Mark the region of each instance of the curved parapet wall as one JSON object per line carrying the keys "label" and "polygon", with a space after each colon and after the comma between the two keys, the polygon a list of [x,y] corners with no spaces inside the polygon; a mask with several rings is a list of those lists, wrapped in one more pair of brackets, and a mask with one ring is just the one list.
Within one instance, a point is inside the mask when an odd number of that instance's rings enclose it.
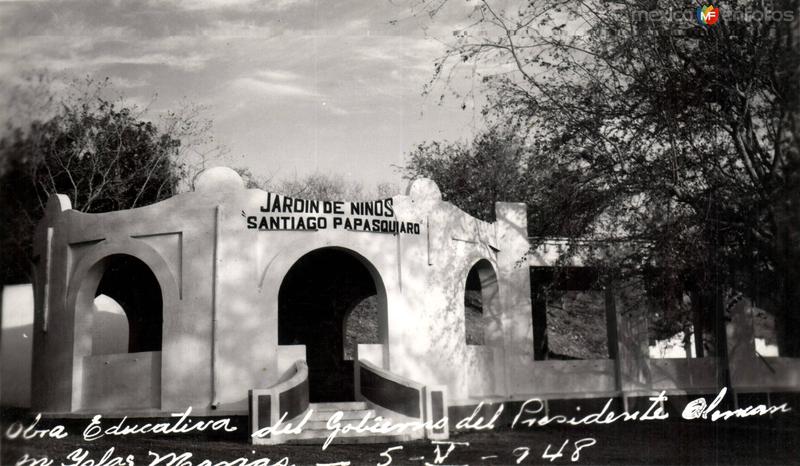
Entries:
{"label": "curved parapet wall", "polygon": [[[529,320],[527,270],[512,268],[527,246],[508,238],[524,238],[525,224],[511,222],[500,205],[497,223],[479,221],[444,200],[432,180],[414,180],[407,194],[371,201],[328,201],[294,198],[257,189],[246,189],[234,171],[216,167],[197,177],[194,190],[151,205],[128,210],[92,214],[71,210],[66,196],[53,195],[35,236],[36,280],[32,403],[39,409],[62,414],[102,406],[103,415],[132,408],[163,415],[193,406],[197,415],[246,414],[249,388],[277,385],[288,366],[303,357],[278,350],[302,342],[294,339],[279,341],[279,326],[293,323],[280,318],[280,285],[300,259],[322,250],[336,250],[355,258],[368,270],[378,296],[378,353],[368,355],[374,363],[425,385],[444,385],[454,400],[468,398],[469,356],[465,335],[464,287],[471,265],[485,259],[497,272],[500,303],[487,312],[496,326],[488,328],[487,347],[512,338],[517,343],[497,359],[524,358],[532,344],[526,332],[514,337],[505,321],[523,329]],[[124,408],[105,402],[118,395],[109,383],[115,373],[85,365],[101,355],[92,343],[93,298],[120,254],[141,261],[156,278],[162,295],[161,356],[151,367],[149,381],[137,376],[143,369],[126,374],[128,392],[136,394],[137,405]],[[491,395],[506,395],[506,382],[491,385]],[[340,325],[330,325],[331,342],[343,332]],[[416,418],[424,411],[424,401],[412,403]],[[141,307],[122,307],[131,320]],[[342,359],[344,353],[333,345],[324,349]],[[316,296],[326,289],[322,285],[307,291]],[[311,381],[320,368],[311,361]],[[418,390],[402,402],[420,398]],[[518,218],[524,220],[524,208],[518,207]],[[89,379],[98,379],[95,385],[86,385]],[[120,355],[137,353],[120,349]]]}
{"label": "curved parapet wall", "polygon": [[[284,381],[265,389],[253,389],[249,391],[249,405],[250,431],[251,435],[261,429],[294,419],[307,411],[309,407],[308,367],[304,361],[297,361],[286,376]],[[262,436],[252,438],[253,444],[270,444],[279,443],[278,439],[270,433]]]}
{"label": "curved parapet wall", "polygon": [[411,419],[425,424],[425,431],[428,438],[433,439],[446,439],[449,435],[448,423],[446,421],[447,409],[447,388],[441,385],[427,386],[389,372],[373,364],[362,360],[355,364],[357,397],[365,400],[387,412],[396,413]]}
{"label": "curved parapet wall", "polygon": [[365,399],[381,407],[411,418],[422,419],[424,414],[424,385],[383,370],[372,364],[364,361],[359,361],[356,367],[357,375],[356,375],[358,394]]}

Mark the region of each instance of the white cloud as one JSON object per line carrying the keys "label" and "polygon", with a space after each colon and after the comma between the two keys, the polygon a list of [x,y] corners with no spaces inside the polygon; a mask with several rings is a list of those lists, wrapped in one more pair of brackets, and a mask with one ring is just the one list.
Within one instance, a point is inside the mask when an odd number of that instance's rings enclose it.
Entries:
{"label": "white cloud", "polygon": [[250,77],[238,78],[233,81],[233,85],[240,88],[266,95],[275,96],[310,97],[318,97],[319,95],[316,91],[295,84],[272,82]]}
{"label": "white cloud", "polygon": [[293,72],[284,70],[263,70],[255,72],[256,77],[269,81],[291,81],[299,79],[301,77],[299,75]]}
{"label": "white cloud", "polygon": [[[453,12],[443,10],[434,20],[423,14],[409,18],[409,1],[357,0],[328,3],[317,0],[183,0],[179,3],[128,2],[43,4],[35,8],[17,4],[0,9],[9,23],[0,42],[0,83],[4,84],[30,66],[76,76],[111,77],[114,86],[129,96],[125,103],[145,107],[153,95],[159,95],[151,111],[176,107],[182,98],[209,106],[208,116],[218,124],[216,136],[254,166],[264,166],[265,139],[275,143],[266,150],[274,155],[273,164],[301,158],[298,167],[340,165],[339,160],[360,159],[384,163],[398,163],[406,146],[418,140],[461,135],[470,120],[457,105],[431,105],[424,118],[418,114],[426,105],[419,93],[433,72],[433,58],[441,54],[473,2],[448,2]],[[342,133],[382,135],[374,138],[341,138]],[[309,141],[308,122],[318,125],[313,143]],[[253,118],[264,114],[264,107],[271,108],[270,118]],[[5,84],[0,100],[14,88]],[[327,149],[315,156],[317,146]]]}
{"label": "white cloud", "polygon": [[332,104],[328,102],[323,102],[321,104],[326,111],[333,115],[340,116],[345,116],[350,114],[349,111],[336,105]]}
{"label": "white cloud", "polygon": [[183,8],[190,9],[210,9],[234,6],[246,5],[255,3],[254,0],[186,0],[179,3]]}
{"label": "white cloud", "polygon": [[137,79],[128,77],[118,76],[112,76],[111,79],[115,88],[128,89],[134,88],[143,87],[148,85],[148,81],[142,78]]}
{"label": "white cloud", "polygon": [[264,2],[253,0],[185,0],[180,3],[182,7],[191,10],[196,10],[215,9],[246,6],[262,9],[265,7],[272,10],[281,10],[302,4],[309,3],[311,0],[271,0]]}
{"label": "white cloud", "polygon": [[135,56],[124,56],[109,54],[102,55],[77,61],[73,59],[66,58],[36,57],[33,61],[40,67],[56,70],[73,69],[77,65],[83,68],[93,69],[109,65],[159,65],[189,71],[196,71],[204,68],[206,63],[210,57],[196,53],[191,53],[183,55],[159,53],[151,53]]}

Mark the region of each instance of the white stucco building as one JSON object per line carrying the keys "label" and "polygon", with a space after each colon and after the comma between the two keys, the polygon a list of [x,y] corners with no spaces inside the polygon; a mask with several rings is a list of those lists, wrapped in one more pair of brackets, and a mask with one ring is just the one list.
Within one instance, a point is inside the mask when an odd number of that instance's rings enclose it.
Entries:
{"label": "white stucco building", "polygon": [[[680,393],[716,393],[715,358],[657,361],[648,359],[646,325],[635,318],[618,319],[625,302],[607,290],[614,305],[608,309],[609,357],[603,360],[535,361],[531,295],[531,267],[552,266],[552,251],[530,251],[524,203],[497,203],[495,223],[480,222],[442,199],[432,180],[415,180],[405,194],[369,203],[303,201],[244,187],[240,178],[230,169],[214,168],[199,175],[195,190],[144,208],[90,215],[72,210],[65,195],[52,196],[35,237],[36,269],[32,407],[51,413],[142,413],[154,415],[183,411],[190,405],[195,415],[242,414],[255,409],[272,420],[283,409],[298,415],[311,403],[363,401],[367,408],[385,410],[416,419],[440,419],[450,408],[473,406],[481,400],[521,400],[533,396],[549,399],[619,397],[626,400],[664,390]],[[779,371],[766,374],[746,347],[732,353],[742,361],[733,378],[742,387],[764,387],[764,376],[774,392],[800,386],[799,361],[775,357]],[[359,344],[352,361],[344,356],[344,329],[349,312],[367,296],[377,296],[377,341]],[[466,344],[464,295],[469,276],[481,293],[483,345]],[[113,298],[124,310],[128,328],[101,324],[93,302],[101,294]],[[251,389],[264,389],[272,397],[262,406],[247,397]],[[108,331],[118,336],[109,343]]]}

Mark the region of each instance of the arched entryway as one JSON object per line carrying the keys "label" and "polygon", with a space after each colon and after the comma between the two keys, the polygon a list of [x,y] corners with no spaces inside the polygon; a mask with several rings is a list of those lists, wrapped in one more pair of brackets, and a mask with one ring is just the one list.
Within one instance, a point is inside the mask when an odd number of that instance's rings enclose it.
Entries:
{"label": "arched entryway", "polygon": [[485,259],[479,259],[469,270],[465,284],[464,304],[465,316],[465,340],[468,345],[484,345],[488,343],[487,329],[490,325],[491,319],[495,316],[499,298],[497,276],[491,263]]}
{"label": "arched entryway", "polygon": [[[174,282],[164,273],[165,267],[151,251],[143,247],[138,247],[141,258],[132,254],[105,251],[126,251],[138,248],[132,247],[126,248],[118,244],[109,244],[86,256],[76,269],[69,301],[74,302],[76,337],[74,349],[73,409],[107,410],[157,408],[161,407],[161,357],[163,326],[163,315],[165,303],[175,303]],[[163,283],[167,283],[168,291],[163,288]],[[148,264],[162,267],[157,269]]]}
{"label": "arched entryway", "polygon": [[[126,254],[114,254],[101,261],[102,275],[94,295],[96,297],[104,296],[112,299],[123,309],[127,322],[126,348],[118,353],[128,353],[160,351],[162,343],[163,307],[161,288],[154,274],[146,264],[137,258]],[[98,349],[97,338],[107,337],[106,333],[111,332],[116,325],[101,325],[107,319],[102,319],[103,315],[97,305],[99,300],[95,299],[95,313],[92,333],[93,343],[92,354],[102,354]]]}
{"label": "arched entryway", "polygon": [[385,343],[386,329],[386,300],[384,286],[376,269],[363,257],[352,251],[340,248],[323,248],[312,251],[298,259],[285,276],[279,290],[278,340],[280,345],[305,345],[309,374],[309,393],[311,401],[354,401],[354,361],[345,358],[345,322],[348,315],[356,306],[367,298],[375,296],[376,312],[359,314],[378,321],[371,324],[378,328],[378,340]]}

